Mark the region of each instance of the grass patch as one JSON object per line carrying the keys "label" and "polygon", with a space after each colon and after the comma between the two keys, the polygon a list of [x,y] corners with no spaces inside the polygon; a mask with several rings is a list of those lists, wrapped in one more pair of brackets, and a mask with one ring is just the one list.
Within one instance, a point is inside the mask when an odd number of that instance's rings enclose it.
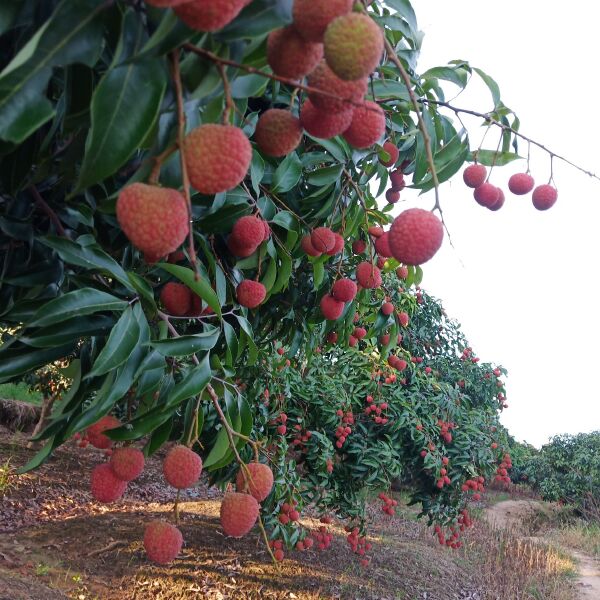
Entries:
{"label": "grass patch", "polygon": [[8,383],[0,384],[0,398],[4,399],[21,401],[22,402],[38,406],[42,405],[43,396],[41,392],[33,391],[23,382],[17,383]]}
{"label": "grass patch", "polygon": [[555,537],[560,544],[582,551],[595,557],[600,559],[600,523],[581,521],[576,523],[565,526],[557,531]]}

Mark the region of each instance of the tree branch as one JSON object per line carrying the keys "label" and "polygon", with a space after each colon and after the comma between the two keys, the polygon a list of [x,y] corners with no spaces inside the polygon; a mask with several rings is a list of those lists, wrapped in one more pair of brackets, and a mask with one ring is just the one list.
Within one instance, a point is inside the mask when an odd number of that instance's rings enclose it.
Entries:
{"label": "tree branch", "polygon": [[29,189],[35,199],[35,203],[38,208],[42,210],[49,218],[52,223],[53,223],[58,234],[63,237],[68,237],[64,228],[58,217],[55,212],[46,202],[42,197],[36,187],[32,185]]}

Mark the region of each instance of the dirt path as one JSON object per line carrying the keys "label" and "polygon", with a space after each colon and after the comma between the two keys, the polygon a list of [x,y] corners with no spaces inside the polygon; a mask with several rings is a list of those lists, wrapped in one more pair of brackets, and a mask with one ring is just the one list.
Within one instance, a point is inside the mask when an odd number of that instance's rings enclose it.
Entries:
{"label": "dirt path", "polygon": [[[486,519],[498,527],[521,529],[523,524],[537,511],[543,511],[547,510],[543,502],[528,500],[508,500],[496,504],[486,509],[484,514]],[[565,549],[577,562],[578,574],[576,582],[579,592],[579,600],[600,600],[600,563],[590,556],[571,549]],[[540,541],[550,541],[541,536]]]}

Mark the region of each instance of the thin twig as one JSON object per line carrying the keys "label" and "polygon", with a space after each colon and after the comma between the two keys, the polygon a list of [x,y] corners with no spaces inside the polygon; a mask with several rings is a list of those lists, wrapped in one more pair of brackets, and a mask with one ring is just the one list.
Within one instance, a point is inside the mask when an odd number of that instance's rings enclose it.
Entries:
{"label": "thin twig", "polygon": [[42,197],[36,187],[32,185],[29,189],[35,199],[35,203],[49,218],[52,223],[53,223],[58,234],[63,237],[68,237],[64,228],[58,217],[55,212],[46,202]]}

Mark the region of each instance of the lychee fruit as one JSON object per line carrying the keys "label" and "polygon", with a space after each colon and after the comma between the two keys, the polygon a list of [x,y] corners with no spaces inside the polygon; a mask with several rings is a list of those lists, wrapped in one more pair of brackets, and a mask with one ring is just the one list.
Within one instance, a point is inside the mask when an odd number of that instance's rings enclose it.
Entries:
{"label": "lychee fruit", "polygon": [[174,282],[168,282],[163,288],[160,294],[160,299],[166,311],[169,315],[180,316],[186,315],[191,308],[192,296],[191,290],[185,285]]}
{"label": "lychee fruit", "polygon": [[236,256],[250,256],[264,240],[265,234],[264,222],[259,217],[248,215],[238,219],[234,224],[228,242],[228,246],[230,250]]}
{"label": "lychee fruit", "polygon": [[185,489],[191,487],[198,481],[202,471],[202,461],[199,455],[183,445],[179,445],[172,448],[168,453],[163,462],[163,473],[166,480],[173,487],[179,489]]}
{"label": "lychee fruit", "polygon": [[405,186],[405,182],[403,173],[400,169],[396,169],[390,173],[390,181],[392,185],[392,190],[399,192],[403,190]]}
{"label": "lychee fruit", "polygon": [[308,77],[307,82],[310,87],[334,95],[335,97],[328,96],[314,91],[309,92],[309,98],[315,107],[323,111],[332,112],[340,112],[354,106],[353,102],[356,103],[361,101],[367,92],[368,80],[365,78],[355,81],[345,81],[336,76],[334,72],[330,69],[325,61],[321,61]]}
{"label": "lychee fruit", "polygon": [[385,131],[385,114],[382,108],[376,103],[372,101],[365,101],[362,106],[355,108],[349,128],[341,134],[348,143],[354,147],[360,149],[368,148],[377,142],[381,138]]}
{"label": "lychee fruit", "polygon": [[343,278],[338,280],[333,284],[331,294],[335,299],[341,302],[349,302],[353,300],[357,293],[357,286],[355,282],[348,278]]}
{"label": "lychee fruit", "polygon": [[389,232],[389,243],[392,254],[399,262],[414,266],[422,264],[431,259],[440,248],[443,240],[443,225],[439,218],[429,211],[418,208],[412,208],[401,213],[394,221]]}
{"label": "lychee fruit", "polygon": [[390,302],[384,302],[381,307],[381,311],[384,315],[388,316],[393,313],[394,309],[394,305]]}
{"label": "lychee fruit", "polygon": [[516,195],[523,195],[527,194],[533,190],[535,183],[534,178],[527,173],[516,173],[511,176],[508,182],[508,187],[511,192]]}
{"label": "lychee fruit", "polygon": [[388,140],[383,145],[383,151],[389,155],[389,159],[386,159],[379,157],[379,162],[383,165],[387,167],[392,167],[397,161],[399,157],[399,151],[397,146]]}
{"label": "lychee fruit", "polygon": [[350,335],[348,339],[348,344],[350,347],[354,347],[357,345],[358,341],[358,339],[352,335]]}
{"label": "lychee fruit", "polygon": [[398,314],[398,318],[399,322],[402,327],[407,327],[409,322],[409,314],[403,311]]}
{"label": "lychee fruit", "polygon": [[143,544],[147,555],[150,560],[158,564],[167,564],[173,561],[177,557],[181,550],[183,543],[183,536],[179,529],[173,525],[164,521],[158,520],[154,520],[147,525],[144,534]]}
{"label": "lychee fruit", "polygon": [[493,205],[488,207],[490,209],[488,210],[496,211],[500,209],[504,205],[505,199],[505,195],[502,189],[498,187],[497,189],[498,191],[498,197],[496,201]]}
{"label": "lychee fruit", "polygon": [[468,187],[473,188],[477,188],[483,184],[487,176],[487,170],[485,166],[480,164],[474,163],[476,164],[469,165],[463,172],[463,178],[464,182]]}
{"label": "lychee fruit", "polygon": [[478,204],[482,206],[490,208],[492,206],[498,201],[499,197],[499,189],[495,186],[489,182],[485,182],[475,189],[473,195]]}
{"label": "lychee fruit", "polygon": [[380,257],[388,258],[392,256],[392,254],[389,243],[389,232],[385,232],[382,236],[378,237],[375,241],[375,249],[377,253]]}
{"label": "lychee fruit", "polygon": [[358,239],[359,240],[355,240],[352,244],[352,251],[356,254],[363,254],[366,249],[366,243],[364,240]]}
{"label": "lychee fruit", "polygon": [[334,112],[318,109],[308,98],[301,107],[300,116],[300,121],[302,126],[308,134],[321,139],[329,139],[338,135],[347,130],[351,123],[354,110],[352,106],[342,111]]}
{"label": "lychee fruit", "polygon": [[382,227],[378,226],[371,226],[368,228],[368,232],[372,237],[377,238],[381,237],[384,233],[384,229]]}
{"label": "lychee fruit", "polygon": [[248,474],[242,466],[238,472],[236,482],[237,492],[249,493],[259,502],[265,500],[270,493],[273,486],[274,479],[272,470],[266,464],[253,462],[246,465]]}
{"label": "lychee fruit", "polygon": [[534,207],[539,210],[546,210],[552,207],[556,202],[558,195],[557,191],[552,185],[544,184],[546,185],[541,185],[535,188],[532,195],[532,199]]}
{"label": "lychee fruit", "polygon": [[388,189],[386,192],[386,199],[390,204],[394,204],[399,201],[400,197],[400,191],[399,191],[392,189]]}
{"label": "lychee fruit", "polygon": [[114,474],[120,479],[126,482],[136,479],[143,471],[145,463],[144,455],[141,450],[131,447],[122,447],[114,450],[111,456],[110,462],[110,466]]}
{"label": "lychee fruit", "polygon": [[227,493],[223,498],[220,509],[220,516],[221,524],[226,535],[234,537],[241,537],[247,534],[253,527],[257,520],[259,512],[259,505],[256,499],[252,495],[243,493]]}
{"label": "lychee fruit", "polygon": [[242,182],[248,171],[252,157],[252,147],[242,129],[231,125],[205,124],[194,129],[186,137],[184,143],[185,159],[190,181],[193,187],[202,194],[211,195],[230,190]]}
{"label": "lychee fruit", "polygon": [[292,79],[300,79],[311,72],[323,58],[323,44],[308,41],[301,36],[293,25],[270,32],[267,41],[267,61],[276,75]]}
{"label": "lychee fruit", "polygon": [[382,30],[370,17],[365,14],[352,12],[341,16],[332,21],[327,28],[324,37],[324,54],[328,65],[337,76],[346,81],[355,81],[369,76],[378,65],[383,53],[384,42]]}
{"label": "lychee fruit", "polygon": [[113,446],[113,441],[102,432],[122,426],[121,422],[115,417],[111,415],[107,415],[86,429],[86,436],[88,440],[94,447],[105,450]]}
{"label": "lychee fruit", "polygon": [[325,253],[331,256],[338,254],[343,251],[344,245],[344,238],[338,233],[334,231],[335,242],[334,247]]}
{"label": "lychee fruit", "polygon": [[186,2],[175,7],[174,10],[178,17],[189,27],[196,30],[208,32],[218,31],[235,19],[240,12],[252,0],[196,0]]}
{"label": "lychee fruit", "polygon": [[164,256],[176,250],[188,235],[189,229],[189,218],[187,205],[185,199],[177,190],[139,183],[134,183],[121,190],[116,203],[116,213],[119,224],[127,237],[134,246],[150,257],[149,262],[154,262]]}
{"label": "lychee fruit", "polygon": [[396,269],[396,274],[400,279],[405,280],[407,279],[408,275],[409,272],[407,267],[405,266],[401,266]]}
{"label": "lychee fruit", "polygon": [[111,503],[121,498],[127,486],[127,482],[120,479],[116,476],[108,463],[104,463],[96,466],[92,471],[91,476],[91,492],[93,497],[98,501],[104,503]]}
{"label": "lychee fruit", "polygon": [[176,6],[191,1],[189,0],[146,0],[147,3],[153,6],[159,7],[163,8]]}
{"label": "lychee fruit", "polygon": [[315,257],[321,256],[321,252],[315,249],[312,243],[310,233],[302,237],[301,244],[301,248],[307,255]]}
{"label": "lychee fruit", "polygon": [[336,244],[336,240],[334,232],[330,229],[326,227],[317,227],[311,234],[311,242],[314,248],[319,252],[326,253],[332,250]]}
{"label": "lychee fruit", "polygon": [[261,283],[256,281],[245,279],[236,287],[236,295],[238,303],[243,306],[253,309],[260,305],[264,300],[266,296],[266,287]]}
{"label": "lychee fruit", "polygon": [[356,278],[358,283],[362,288],[369,289],[374,289],[380,287],[382,283],[381,273],[378,267],[369,262],[366,261],[359,264],[356,268]]}
{"label": "lychee fruit", "polygon": [[326,294],[321,298],[320,305],[321,311],[326,320],[335,320],[339,319],[342,314],[344,310],[344,302],[339,301],[335,299],[332,295]]}
{"label": "lychee fruit", "polygon": [[337,17],[346,14],[352,10],[353,0],[294,0],[293,11],[293,16],[294,26],[303,37],[307,40],[315,42],[322,42],[327,26]]}
{"label": "lychee fruit", "polygon": [[291,153],[299,144],[303,135],[302,127],[298,118],[291,114],[288,110],[280,109],[269,109],[260,116],[257,123],[254,137],[260,151],[268,156],[281,157]]}

